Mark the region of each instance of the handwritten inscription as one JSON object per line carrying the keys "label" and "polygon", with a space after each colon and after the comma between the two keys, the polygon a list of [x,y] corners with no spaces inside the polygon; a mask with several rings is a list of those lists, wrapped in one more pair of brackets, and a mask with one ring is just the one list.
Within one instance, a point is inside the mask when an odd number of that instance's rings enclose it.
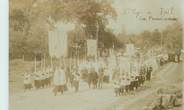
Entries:
{"label": "handwritten inscription", "polygon": [[179,18],[175,17],[174,12],[174,8],[172,7],[168,8],[160,8],[158,12],[157,16],[153,14],[154,13],[148,10],[144,10],[132,9],[125,9],[122,14],[129,15],[134,15],[138,20],[147,21],[177,21],[178,19]]}
{"label": "handwritten inscription", "polygon": [[164,15],[162,16],[169,15],[173,15],[174,13],[174,8],[172,7],[170,8],[160,8],[160,15]]}

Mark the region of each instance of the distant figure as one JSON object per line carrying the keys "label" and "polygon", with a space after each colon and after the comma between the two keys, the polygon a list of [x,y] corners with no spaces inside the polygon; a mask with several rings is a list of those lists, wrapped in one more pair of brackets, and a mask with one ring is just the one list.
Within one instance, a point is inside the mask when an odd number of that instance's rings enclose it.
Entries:
{"label": "distant figure", "polygon": [[125,88],[126,92],[129,92],[131,87],[129,86],[131,86],[131,82],[130,78],[127,77],[125,78],[126,84]]}
{"label": "distant figure", "polygon": [[93,88],[97,88],[98,79],[98,75],[96,71],[93,71],[92,74],[92,78]]}
{"label": "distant figure", "polygon": [[73,81],[73,85],[75,89],[75,92],[78,92],[79,88],[80,76],[80,75],[77,70],[76,71],[73,75],[74,77]]}
{"label": "distant figure", "polygon": [[88,85],[90,89],[91,87],[91,86],[93,74],[92,70],[89,70],[88,75]]}
{"label": "distant figure", "polygon": [[53,82],[54,71],[52,67],[50,67],[49,70],[49,78],[50,86]]}
{"label": "distant figure", "polygon": [[51,76],[49,70],[46,70],[45,76],[46,80],[45,78],[45,84],[46,82],[45,86],[47,86],[47,87],[51,85]]}
{"label": "distant figure", "polygon": [[40,78],[41,76],[41,87],[44,88],[46,83],[46,75],[44,71],[42,71],[41,74]]}
{"label": "distant figure", "polygon": [[151,76],[152,70],[153,70],[151,66],[150,66],[147,71],[146,78],[149,82],[151,80]]}
{"label": "distant figure", "polygon": [[121,94],[120,86],[120,82],[117,77],[115,80],[114,78],[113,84],[115,95],[116,96],[120,96]]}
{"label": "distant figure", "polygon": [[98,88],[102,88],[104,76],[104,71],[102,69],[99,73],[98,78]]}
{"label": "distant figure", "polygon": [[71,87],[73,87],[74,75],[75,74],[71,74],[70,77],[70,83]]}
{"label": "distant figure", "polygon": [[177,58],[178,64],[180,62],[180,58],[181,54],[179,54],[181,53],[177,54]]}
{"label": "distant figure", "polygon": [[23,80],[24,86],[24,91],[29,90],[33,87],[32,86],[31,74],[25,73],[24,76],[24,82]]}
{"label": "distant figure", "polygon": [[34,75],[34,85],[36,89],[42,88],[41,87],[41,74],[40,76],[41,72],[37,71],[39,72],[35,72]]}
{"label": "distant figure", "polygon": [[65,70],[66,82],[67,84],[70,80],[70,68],[67,66]]}
{"label": "distant figure", "polygon": [[56,69],[55,73],[54,74],[54,90],[53,90],[55,97],[59,91],[60,92],[63,94],[65,87],[66,83],[66,79],[65,74],[63,67],[61,69],[57,68]]}
{"label": "distant figure", "polygon": [[125,77],[122,77],[120,81],[120,90],[121,94],[125,93],[126,91],[126,82],[127,84]]}

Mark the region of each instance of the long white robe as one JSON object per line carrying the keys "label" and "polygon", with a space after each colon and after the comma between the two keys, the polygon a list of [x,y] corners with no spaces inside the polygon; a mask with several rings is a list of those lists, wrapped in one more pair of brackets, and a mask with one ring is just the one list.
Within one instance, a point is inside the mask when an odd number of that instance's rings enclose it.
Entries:
{"label": "long white robe", "polygon": [[64,70],[56,70],[54,74],[54,85],[56,85],[57,86],[66,84],[66,78]]}

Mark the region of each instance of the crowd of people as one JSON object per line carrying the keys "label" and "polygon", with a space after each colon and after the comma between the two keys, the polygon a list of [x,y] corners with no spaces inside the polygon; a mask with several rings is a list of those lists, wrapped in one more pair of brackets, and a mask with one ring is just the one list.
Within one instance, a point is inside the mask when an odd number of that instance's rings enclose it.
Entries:
{"label": "crowd of people", "polygon": [[172,53],[173,54],[165,54],[161,55],[159,60],[161,61],[159,61],[161,66],[167,63],[168,62],[172,62],[179,63],[180,61],[180,54],[176,54]]}
{"label": "crowd of people", "polygon": [[[84,75],[80,73],[79,69],[75,68],[74,67],[71,71],[69,68],[61,66],[56,66],[55,69],[49,68],[45,70],[34,72],[32,74],[28,73],[25,73],[24,76],[24,90],[29,90],[33,88],[38,89],[46,88],[50,87],[54,87],[53,91],[54,95],[57,95],[58,92],[62,93],[67,90],[68,87],[74,88],[74,91],[77,92],[79,91],[80,81],[80,80],[84,80],[88,85],[89,88],[94,88],[94,89],[98,88],[102,88],[104,82],[110,82],[106,80],[110,80],[109,77],[108,77],[105,75],[106,69],[104,68],[99,69],[99,71],[96,71],[95,68],[91,68],[87,71],[86,72],[87,76],[85,78]],[[128,76],[124,74],[118,75],[116,74],[112,80],[113,80],[112,83],[113,83],[116,95],[119,95],[125,92],[127,92],[133,90],[144,83],[145,80],[149,80],[151,79],[151,75],[152,69],[153,68],[149,67],[141,69],[141,72],[139,76],[131,75],[133,76]]]}
{"label": "crowd of people", "polygon": [[50,69],[46,69],[48,70],[44,70],[40,71],[42,70],[32,73],[28,73],[27,71],[24,75],[24,88],[25,90],[29,90],[33,88],[34,87],[37,89],[43,88],[51,86],[51,84],[53,76],[53,71]]}
{"label": "crowd of people", "polygon": [[[56,66],[54,69],[50,68],[46,70],[39,71],[31,73],[25,73],[24,76],[24,91],[33,89],[31,88],[39,89],[51,87],[54,87],[53,91],[54,95],[58,95],[56,94],[60,92],[62,93],[67,90],[68,87],[74,88],[75,92],[78,92],[80,84],[79,83],[81,79],[82,81],[82,77],[78,69],[76,68],[74,68],[71,70],[70,71],[68,67],[60,66]],[[94,69],[90,69],[89,72],[87,79],[87,81],[86,81],[90,89],[91,88],[102,88],[103,78],[103,71],[100,71],[98,74]],[[93,87],[91,86],[92,84],[93,86]]]}
{"label": "crowd of people", "polygon": [[[105,66],[107,67],[99,66],[99,68],[94,67],[98,64],[90,64],[89,62],[89,68],[81,69],[80,70],[80,65],[71,67],[67,66],[62,66],[57,65],[53,67],[47,67],[47,69],[43,69],[32,73],[25,73],[24,76],[24,90],[29,90],[33,88],[38,89],[53,87],[53,91],[54,95],[58,95],[56,94],[61,93],[63,94],[70,86],[76,92],[78,92],[80,88],[80,81],[82,80],[87,83],[89,88],[94,88],[94,89],[98,88],[102,88],[104,82],[110,83],[113,85],[114,89],[115,95],[118,96],[125,94],[131,91],[133,91],[137,89],[144,84],[145,81],[150,81],[152,77],[152,73],[154,69],[153,65],[149,64],[144,65],[144,64],[139,65],[139,70],[135,72],[137,73],[128,73],[125,71],[120,71],[119,66],[116,67],[110,70],[109,66]],[[162,61],[160,64],[161,66],[169,61],[169,56],[167,59],[165,58],[167,61],[163,63]],[[158,60],[163,61],[163,57]],[[115,71],[112,70],[117,70]]]}
{"label": "crowd of people", "polygon": [[[114,82],[113,83],[115,94],[117,96],[118,96],[128,93],[128,92],[136,90],[137,88],[143,85],[145,81],[150,81],[152,77],[153,67],[154,66],[148,65],[149,66],[144,65],[142,66],[141,67],[138,73],[139,74],[129,74],[131,75],[124,74],[124,73],[116,77],[115,78]],[[180,61],[180,56],[177,54],[165,54],[160,56],[156,59],[158,64],[158,65],[162,66],[170,62],[172,62],[179,63]]]}
{"label": "crowd of people", "polygon": [[120,96],[125,94],[131,91],[133,91],[137,89],[144,84],[145,81],[150,81],[151,79],[152,73],[151,75],[152,71],[152,67],[150,66],[146,67],[142,67],[140,70],[140,73],[138,75],[134,75],[134,74],[127,76],[129,75],[122,74],[116,77],[115,78],[113,83],[115,94],[116,96]]}

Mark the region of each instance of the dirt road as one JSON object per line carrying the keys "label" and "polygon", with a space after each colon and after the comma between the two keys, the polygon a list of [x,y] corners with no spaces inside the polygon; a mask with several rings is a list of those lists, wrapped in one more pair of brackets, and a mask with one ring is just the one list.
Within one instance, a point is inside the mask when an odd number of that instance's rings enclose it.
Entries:
{"label": "dirt road", "polygon": [[[128,99],[124,102],[124,100],[120,103],[119,104],[116,108],[122,110],[143,110],[153,103],[156,98],[157,94],[157,90],[162,87],[169,86],[179,86],[177,87],[182,88],[182,77],[183,75],[182,70],[182,66],[181,62],[180,64],[175,63],[171,63],[167,65],[161,70],[162,71],[157,72],[155,77],[152,81],[151,86],[151,88],[141,92],[137,94],[137,96],[132,99],[129,99],[129,97],[125,97]],[[181,106],[180,108],[177,108],[177,110],[182,110]]]}
{"label": "dirt road", "polygon": [[74,90],[69,88],[69,91],[66,92],[62,95],[54,96],[52,92],[52,88],[42,89],[38,90],[34,90],[23,93],[18,93],[10,95],[10,110],[64,110],[119,110],[142,110],[144,106],[150,103],[154,97],[157,89],[163,86],[173,84],[180,84],[182,80],[182,67],[181,63],[179,64],[173,63],[169,63],[163,67],[158,71],[155,73],[151,82],[146,82],[145,86],[140,88],[135,92],[133,92],[127,95],[119,97],[115,97],[112,85],[108,84],[104,85],[104,89],[89,89],[86,83],[82,82],[81,81],[80,91],[77,93],[74,92]]}

